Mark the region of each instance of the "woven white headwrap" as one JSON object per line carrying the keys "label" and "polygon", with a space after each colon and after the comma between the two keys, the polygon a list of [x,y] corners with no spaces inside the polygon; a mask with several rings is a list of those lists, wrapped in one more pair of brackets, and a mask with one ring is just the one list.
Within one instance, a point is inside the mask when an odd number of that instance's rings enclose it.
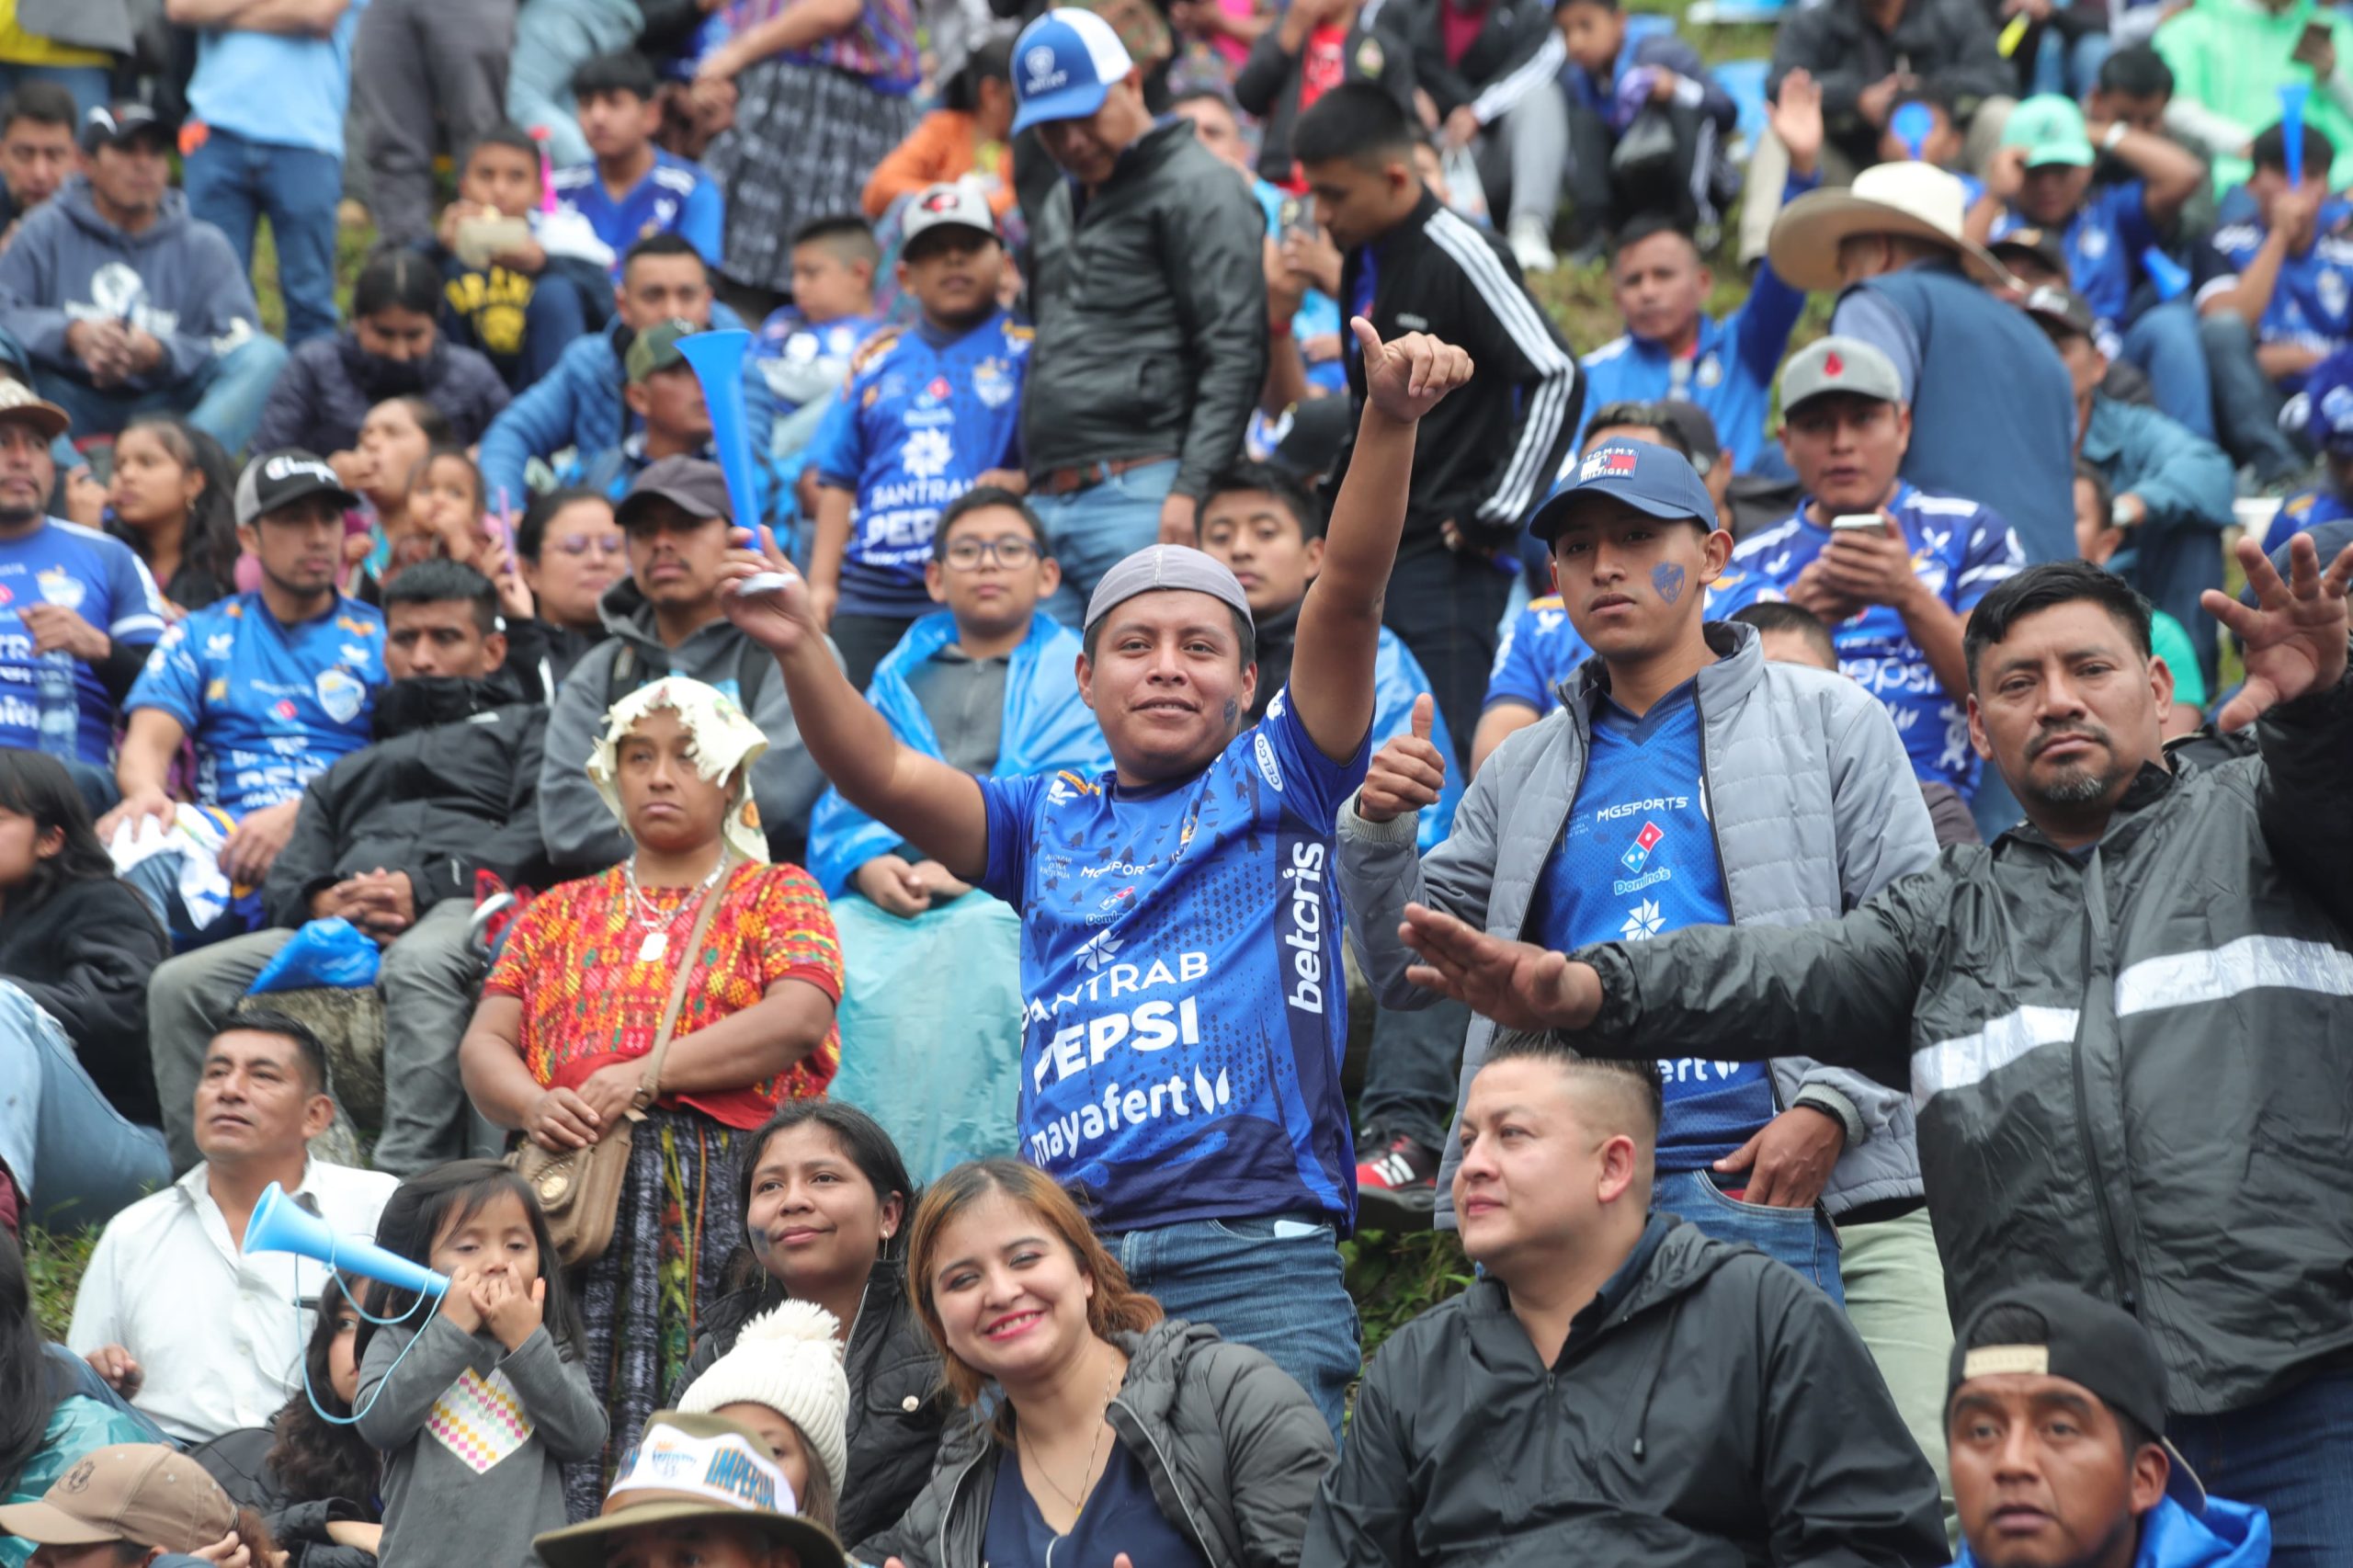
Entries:
{"label": "woven white headwrap", "polygon": [[742,775],[729,800],[722,832],[739,858],[766,863],[770,858],[749,783],[750,765],[767,749],[767,737],[730,697],[706,683],[673,674],[649,683],[615,704],[608,713],[605,731],[593,748],[585,767],[601,799],[627,832],[628,824],[615,780],[619,744],[647,713],[657,708],[672,710],[694,742],[696,770],[704,779],[720,784],[742,768]]}

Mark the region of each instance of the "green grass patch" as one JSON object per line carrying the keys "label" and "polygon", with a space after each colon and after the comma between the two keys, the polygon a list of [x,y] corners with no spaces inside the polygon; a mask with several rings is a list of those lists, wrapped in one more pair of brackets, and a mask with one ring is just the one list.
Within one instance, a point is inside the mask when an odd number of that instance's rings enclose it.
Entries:
{"label": "green grass patch", "polygon": [[63,1343],[66,1339],[76,1291],[97,1238],[95,1231],[52,1232],[35,1226],[26,1228],[21,1239],[36,1319],[45,1338]]}

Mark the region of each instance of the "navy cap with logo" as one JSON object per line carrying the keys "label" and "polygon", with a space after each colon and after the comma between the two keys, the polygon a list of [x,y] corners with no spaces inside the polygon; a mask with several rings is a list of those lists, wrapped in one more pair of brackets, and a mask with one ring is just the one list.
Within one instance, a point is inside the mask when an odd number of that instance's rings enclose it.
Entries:
{"label": "navy cap with logo", "polygon": [[1529,531],[1548,544],[1569,524],[1577,507],[1590,501],[1609,499],[1662,520],[1689,520],[1711,531],[1718,526],[1714,501],[1690,461],[1678,452],[1654,443],[1629,439],[1608,441],[1587,452],[1529,519]]}
{"label": "navy cap with logo", "polygon": [[102,147],[122,147],[143,138],[161,150],[170,151],[174,139],[170,131],[147,105],[133,100],[93,107],[84,119],[80,143],[85,153],[94,153]]}
{"label": "navy cap with logo", "polygon": [[237,482],[233,497],[234,518],[240,526],[250,524],[295,502],[315,495],[328,495],[343,511],[359,507],[360,497],[345,486],[330,464],[315,454],[300,449],[287,449],[260,454],[249,461]]}
{"label": "navy cap with logo", "polygon": [[1030,22],[1015,41],[1013,80],[1017,108],[1012,130],[1017,134],[1040,122],[1087,118],[1100,109],[1112,86],[1135,69],[1131,55],[1111,25],[1095,11],[1067,7],[1049,10]]}

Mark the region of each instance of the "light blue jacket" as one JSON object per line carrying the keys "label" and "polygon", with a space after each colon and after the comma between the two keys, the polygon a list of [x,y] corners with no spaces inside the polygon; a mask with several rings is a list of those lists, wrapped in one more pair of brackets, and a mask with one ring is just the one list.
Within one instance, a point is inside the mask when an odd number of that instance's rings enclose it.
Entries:
{"label": "light blue jacket", "polygon": [[[1077,634],[1041,611],[1034,612],[1029,635],[1011,655],[998,756],[992,776],[1009,778],[1063,769],[1091,778],[1111,767],[1108,749],[1093,712],[1080,698],[1074,668],[1082,643]],[[867,695],[900,742],[931,757],[941,756],[936,733],[905,676],[956,638],[953,613],[942,609],[919,619],[877,667]],[[843,895],[858,868],[875,857],[892,852],[905,838],[857,809],[829,788],[813,809],[809,836],[808,868],[830,898]]]}
{"label": "light blue jacket", "polygon": [[[2201,1516],[2193,1514],[2169,1495],[2143,1517],[2140,1543],[2133,1560],[2133,1568],[2267,1568],[2271,1557],[2271,1533],[2267,1514],[2262,1508],[2209,1497]],[[1964,1543],[1954,1568],[1978,1568],[1978,1562]]]}

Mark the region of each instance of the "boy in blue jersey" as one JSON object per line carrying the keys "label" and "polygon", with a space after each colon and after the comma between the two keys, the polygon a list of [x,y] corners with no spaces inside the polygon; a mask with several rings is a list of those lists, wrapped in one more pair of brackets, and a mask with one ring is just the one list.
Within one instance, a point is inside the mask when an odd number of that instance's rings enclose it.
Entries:
{"label": "boy in blue jersey", "polygon": [[2225,201],[2222,223],[2194,262],[2193,274],[2222,442],[2235,460],[2253,468],[2255,480],[2268,486],[2302,478],[2310,460],[2279,429],[2281,408],[2320,362],[2353,339],[2353,230],[2329,196],[2334,149],[2327,137],[2309,125],[2303,128],[2301,184],[2287,179],[2285,127],[2275,123],[2254,142],[2254,171],[2243,190]]}
{"label": "boy in blue jersey", "polygon": [[1793,356],[1782,377],[1783,446],[1803,489],[1793,516],[1743,540],[1730,564],[1744,579],[1718,596],[1714,613],[1726,615],[1760,597],[1781,597],[1808,609],[1832,628],[1844,672],[1888,708],[1919,778],[1948,783],[1965,798],[1974,797],[1981,765],[1969,742],[1961,635],[1968,613],[1995,585],[2024,566],[2023,551],[2005,521],[1977,501],[1925,493],[1898,477],[1911,426],[1893,362],[1860,340],[1829,336]]}
{"label": "boy in blue jersey", "polygon": [[289,449],[254,458],[239,479],[234,498],[240,544],[260,567],[261,586],[201,609],[166,631],[125,704],[130,722],[116,769],[124,801],[98,825],[104,839],[119,824],[152,816],[168,824],[176,808],[166,790],[167,772],[184,740],[193,740],[197,757],[197,804],[217,810],[234,824],[220,854],[220,868],[234,884],[257,887],[291,833],[305,785],[335,760],[371,743],[374,693],[386,680],[383,618],[378,609],[337,592],[346,510],[360,504],[321,458]]}
{"label": "boy in blue jersey", "polygon": [[[1559,76],[1567,100],[1571,221],[1580,251],[1600,244],[1627,220],[1654,214],[1678,225],[1714,229],[1722,206],[1738,188],[1738,177],[1724,150],[1737,125],[1738,108],[1689,42],[1676,36],[1670,25],[1634,31],[1615,0],[1558,0],[1552,18],[1568,59]],[[1640,120],[1664,119],[1672,140],[1655,154],[1620,155],[1620,144]]]}
{"label": "boy in blue jersey", "polygon": [[654,144],[663,119],[655,72],[646,58],[631,51],[593,58],[577,70],[573,82],[581,130],[593,153],[592,163],[559,169],[552,179],[560,208],[583,217],[615,256],[614,279],[620,281],[620,259],[639,241],[655,233],[676,233],[688,241],[710,266],[718,267],[724,232],[724,199],[720,187],[697,165]]}
{"label": "boy in blue jersey", "polygon": [[792,300],[771,312],[760,327],[752,348],[755,361],[776,398],[778,425],[771,440],[779,457],[803,452],[831,405],[833,394],[846,381],[854,352],[882,323],[874,296],[881,250],[867,222],[856,215],[816,218],[794,233],[791,245]]}
{"label": "boy in blue jersey", "polygon": [[887,329],[868,342],[812,443],[809,460],[818,481],[815,535],[807,573],[813,606],[842,653],[851,683],[861,688],[878,663],[933,605],[926,580],[934,527],[942,508],[975,484],[1019,487],[1019,408],[1032,335],[996,302],[1005,258],[985,199],[967,185],[941,184],[915,193],[903,212],[904,241],[897,270],[902,289],[919,302],[923,315],[911,329]]}
{"label": "boy in blue jersey", "polygon": [[[1095,1221],[1135,1280],[1168,1311],[1264,1351],[1308,1389],[1336,1432],[1345,1390],[1360,1367],[1336,1240],[1354,1217],[1354,1164],[1339,1073],[1345,1044],[1345,976],[1330,878],[1333,813],[1361,776],[1374,708],[1381,597],[1398,549],[1418,423],[1471,373],[1468,355],[1423,334],[1387,343],[1357,318],[1368,383],[1355,460],[1336,501],[1319,579],[1302,606],[1291,680],[1257,726],[1245,723],[1257,684],[1249,603],[1232,573],[1189,546],[1153,545],[1105,573],[1088,602],[1077,678],[1115,763],[1108,773],[982,780],[904,745],[841,674],[824,641],[803,582],[777,551],[741,552],[729,565],[729,617],[777,655],[813,756],[845,799],[917,844],[958,879],[995,892],[1021,912],[1028,1017],[1019,1126],[1027,1156],[1092,1199]],[[772,571],[785,578],[778,592],[743,593],[745,580]]]}
{"label": "boy in blue jersey", "polygon": [[[2027,226],[2062,234],[2071,284],[2093,309],[2102,350],[2147,372],[2162,412],[2202,437],[2212,438],[2214,418],[2194,310],[2187,301],[2159,301],[2151,293],[2141,257],[2148,249],[2165,247],[2182,210],[2205,187],[2206,167],[2195,154],[2162,135],[2136,130],[2120,119],[2088,127],[2083,111],[2063,97],[2044,94],[2023,101],[2004,127],[2002,144],[1985,170],[1985,199],[2004,205],[1988,235],[1994,242]],[[2094,183],[2094,170],[2103,152],[2136,176],[2119,183]]]}

